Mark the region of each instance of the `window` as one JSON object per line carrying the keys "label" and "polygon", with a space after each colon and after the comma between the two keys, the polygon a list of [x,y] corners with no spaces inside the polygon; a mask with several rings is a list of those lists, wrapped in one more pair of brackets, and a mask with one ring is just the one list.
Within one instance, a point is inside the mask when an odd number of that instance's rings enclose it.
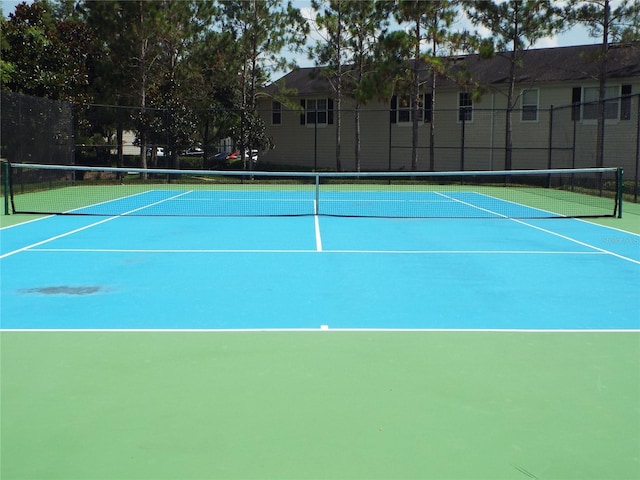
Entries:
{"label": "window", "polygon": [[272,125],[281,125],[282,121],[282,105],[281,103],[277,101],[273,101],[272,104]]}
{"label": "window", "polygon": [[[589,87],[574,87],[572,90],[572,103],[574,107],[572,111],[572,120],[597,121],[598,117],[599,97],[599,86],[591,86]],[[628,96],[631,94],[631,85],[609,85],[605,89],[604,116],[605,120],[613,121],[630,119],[630,104]]]}
{"label": "window", "polygon": [[432,123],[432,108],[433,98],[432,94],[425,94],[424,99],[424,121],[428,123]]}
{"label": "window", "polygon": [[523,122],[532,121],[538,121],[538,111],[539,93],[538,89],[527,89],[522,91],[521,100],[522,107],[521,112],[521,119]]}
{"label": "window", "polygon": [[409,96],[403,96],[398,99],[398,107],[397,111],[398,123],[408,123],[412,121],[411,112],[412,114],[412,104],[411,100]]}
{"label": "window", "polygon": [[329,124],[333,124],[333,99],[329,98],[324,98],[322,99],[301,99],[300,104],[303,112],[300,116],[300,125],[314,125],[325,126]]}
{"label": "window", "polygon": [[466,92],[459,92],[459,107],[458,122],[468,122],[473,120],[473,103],[472,98],[470,93]]}
{"label": "window", "polygon": [[573,121],[580,121],[580,107],[582,96],[582,91],[581,87],[574,87],[572,90],[572,99],[571,104],[572,102],[571,119]]}
{"label": "window", "polygon": [[[411,96],[407,95],[401,96],[393,96],[391,102],[391,123],[404,124],[413,124],[413,119],[412,115],[413,111],[413,102]],[[420,94],[417,112],[417,118],[420,123],[429,122],[431,121],[431,94]]]}
{"label": "window", "polygon": [[[599,87],[585,87],[583,90],[583,107],[582,120],[597,120],[598,116]],[[619,100],[620,90],[620,86],[608,86],[605,90],[604,114],[605,120],[617,120],[619,117]],[[605,99],[614,99],[608,101]]]}

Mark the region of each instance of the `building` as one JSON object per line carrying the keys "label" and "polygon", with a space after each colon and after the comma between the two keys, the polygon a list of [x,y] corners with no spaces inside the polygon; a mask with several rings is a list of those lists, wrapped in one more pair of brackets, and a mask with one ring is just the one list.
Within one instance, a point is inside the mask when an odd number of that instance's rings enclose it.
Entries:
{"label": "building", "polygon": [[[596,166],[598,104],[598,61],[599,45],[526,50],[516,74],[515,93],[515,108],[512,112],[512,169],[587,167]],[[489,59],[468,55],[446,58],[453,72],[466,69],[470,83],[479,87],[479,97],[450,79],[438,76],[436,90],[432,93],[428,67],[420,68],[422,91],[419,111],[418,170],[499,170],[505,168],[506,119],[509,61],[501,54]],[[261,161],[281,166],[285,165],[319,170],[336,168],[336,131],[337,117],[335,92],[320,68],[299,68],[267,87],[259,102],[259,109],[275,149],[261,153]],[[627,172],[637,172],[638,159],[640,72],[640,43],[610,45],[607,60],[607,70],[603,166],[623,166]],[[360,164],[363,171],[411,170],[412,133],[411,100],[404,92],[398,92],[391,98],[374,100],[360,107]],[[354,100],[342,97],[340,154],[342,170],[356,170]],[[275,99],[281,85],[296,92],[290,99],[289,107]],[[433,128],[433,158],[430,153],[430,129]],[[431,95],[435,95],[435,109],[431,109]]]}

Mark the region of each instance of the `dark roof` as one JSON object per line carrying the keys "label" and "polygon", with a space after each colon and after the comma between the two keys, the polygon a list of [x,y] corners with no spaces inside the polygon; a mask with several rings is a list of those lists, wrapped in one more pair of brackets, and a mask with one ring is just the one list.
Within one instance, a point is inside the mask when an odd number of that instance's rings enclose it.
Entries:
{"label": "dark roof", "polygon": [[309,67],[307,68],[296,68],[266,88],[271,93],[277,89],[277,83],[284,81],[286,88],[293,88],[297,90],[298,94],[320,93],[329,91],[330,87],[326,78],[321,75],[322,67]]}
{"label": "dark roof", "polygon": [[[543,83],[592,80],[597,79],[598,65],[596,59],[602,45],[588,45],[527,50],[522,57],[522,65],[517,72],[516,79],[517,83]],[[447,58],[453,65],[453,70],[467,68],[473,80],[483,85],[497,85],[508,83],[509,67],[508,53],[496,55],[489,59],[484,59],[476,54]],[[607,63],[608,78],[623,78],[640,76],[640,41],[635,43],[610,45]],[[277,90],[277,83],[283,81],[287,88],[296,89],[299,96],[317,93],[326,93],[332,91],[330,84],[320,73],[321,67],[295,69],[266,88],[268,92],[273,93]],[[439,83],[440,87],[454,86],[453,81],[441,79]],[[427,70],[425,67],[425,81]]]}

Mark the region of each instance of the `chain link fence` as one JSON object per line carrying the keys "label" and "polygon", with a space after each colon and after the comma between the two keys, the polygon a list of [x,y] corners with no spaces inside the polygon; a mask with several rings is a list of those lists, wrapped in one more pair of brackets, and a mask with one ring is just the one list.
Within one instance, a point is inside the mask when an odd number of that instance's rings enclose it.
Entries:
{"label": "chain link fence", "polygon": [[0,140],[0,157],[14,162],[58,164],[68,164],[74,160],[74,127],[72,111],[72,105],[68,103],[23,95],[5,91],[1,91]]}

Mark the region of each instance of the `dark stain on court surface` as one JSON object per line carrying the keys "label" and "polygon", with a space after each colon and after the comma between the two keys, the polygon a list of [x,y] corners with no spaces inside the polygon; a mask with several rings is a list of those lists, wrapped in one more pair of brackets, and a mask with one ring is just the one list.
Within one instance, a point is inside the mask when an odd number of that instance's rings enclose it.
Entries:
{"label": "dark stain on court surface", "polygon": [[54,286],[25,289],[20,290],[20,293],[29,294],[54,295],[89,295],[106,291],[105,287],[99,286],[70,286],[63,285],[59,286]]}

